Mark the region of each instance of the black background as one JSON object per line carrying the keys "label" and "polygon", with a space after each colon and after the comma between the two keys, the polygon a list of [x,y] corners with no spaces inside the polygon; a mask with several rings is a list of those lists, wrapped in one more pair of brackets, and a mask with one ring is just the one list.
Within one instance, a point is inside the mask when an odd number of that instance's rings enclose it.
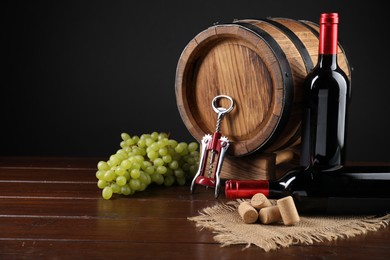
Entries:
{"label": "black background", "polygon": [[347,138],[347,159],[351,161],[390,161],[389,121],[390,103],[388,35],[389,29],[386,1],[380,0],[363,1],[313,0],[233,1],[229,0],[165,1],[99,1],[2,1],[1,6],[1,55],[0,156],[109,156],[119,148],[120,132],[127,132],[132,135],[160,131],[170,132],[173,139],[181,141],[193,141],[192,137],[184,125],[177,109],[174,87],[176,66],[182,50],[195,35],[217,22],[230,22],[234,19],[280,17],[308,20],[318,23],[320,12],[336,12],[340,13],[339,38],[352,68],[352,101],[350,105]]}

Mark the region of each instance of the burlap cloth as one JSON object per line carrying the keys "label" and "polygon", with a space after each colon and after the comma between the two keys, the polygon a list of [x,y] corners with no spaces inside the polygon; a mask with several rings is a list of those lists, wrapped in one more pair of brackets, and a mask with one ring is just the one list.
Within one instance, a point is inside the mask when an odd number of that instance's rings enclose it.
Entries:
{"label": "burlap cloth", "polygon": [[214,239],[223,246],[227,246],[235,244],[244,244],[246,248],[255,245],[267,251],[274,250],[296,244],[312,244],[317,242],[330,241],[342,238],[348,238],[367,233],[369,231],[375,231],[381,228],[388,226],[390,222],[390,214],[382,216],[300,216],[300,222],[292,226],[286,226],[282,224],[278,224],[266,225],[258,223],[250,224],[245,224],[239,214],[237,208],[240,202],[245,200],[238,200],[225,203],[220,202],[213,206],[205,208],[199,212],[199,216],[190,217],[187,219],[196,222],[197,227],[212,229],[215,234]]}

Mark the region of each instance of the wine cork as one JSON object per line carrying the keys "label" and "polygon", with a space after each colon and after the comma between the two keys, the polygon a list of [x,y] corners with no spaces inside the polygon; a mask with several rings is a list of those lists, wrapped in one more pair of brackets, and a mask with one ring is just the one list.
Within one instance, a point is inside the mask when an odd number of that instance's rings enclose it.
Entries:
{"label": "wine cork", "polygon": [[300,221],[300,219],[292,197],[288,196],[281,199],[277,200],[277,205],[279,208],[280,212],[284,225],[293,225]]}
{"label": "wine cork", "polygon": [[260,209],[259,214],[258,216],[261,223],[265,224],[269,224],[282,221],[282,219],[278,206],[270,206],[268,207],[267,207]]}
{"label": "wine cork", "polygon": [[250,224],[256,222],[258,217],[258,213],[256,209],[248,202],[244,201],[246,202],[241,202],[238,207],[238,211],[241,217],[246,224]]}
{"label": "wine cork", "polygon": [[259,209],[266,207],[272,206],[271,202],[268,199],[263,193],[256,193],[256,194],[252,196],[251,200],[251,204],[254,208]]}

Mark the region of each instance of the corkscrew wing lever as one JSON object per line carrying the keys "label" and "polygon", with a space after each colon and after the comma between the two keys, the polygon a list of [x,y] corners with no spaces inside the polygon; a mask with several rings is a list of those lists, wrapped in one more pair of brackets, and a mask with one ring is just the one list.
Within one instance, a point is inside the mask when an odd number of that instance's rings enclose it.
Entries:
{"label": "corkscrew wing lever", "polygon": [[[203,185],[203,186],[215,188],[215,198],[217,198],[219,194],[220,182],[220,174],[225,154],[229,146],[229,140],[225,137],[221,137],[220,133],[214,133],[212,137],[210,134],[205,135],[202,140],[201,144],[202,148],[201,153],[201,157],[198,170],[192,181],[191,188],[191,192],[194,192],[195,184]],[[214,163],[213,160],[213,156],[216,152],[217,156],[215,164],[217,165],[213,174],[214,177],[208,176],[204,176],[209,155],[209,153],[214,151],[214,154],[212,154],[210,160],[210,164]]]}

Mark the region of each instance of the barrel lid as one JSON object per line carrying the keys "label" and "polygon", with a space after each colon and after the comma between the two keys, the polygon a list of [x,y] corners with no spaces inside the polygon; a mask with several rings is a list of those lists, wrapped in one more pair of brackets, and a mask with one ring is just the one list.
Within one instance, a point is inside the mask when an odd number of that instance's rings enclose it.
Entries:
{"label": "barrel lid", "polygon": [[175,84],[177,104],[181,116],[185,125],[194,138],[200,141],[205,134],[214,133],[217,117],[211,106],[212,101],[215,96],[223,94],[232,97],[235,102],[235,107],[223,120],[221,126],[221,132],[228,137],[231,142],[228,153],[235,156],[241,156],[249,154],[269,144],[278,132],[279,125],[284,123],[283,117],[287,116],[286,109],[292,98],[291,86],[287,87],[287,82],[291,82],[289,68],[283,68],[282,64],[288,64],[283,53],[278,53],[261,35],[241,24],[218,24],[201,32],[188,43],[182,53],[177,66]]}

